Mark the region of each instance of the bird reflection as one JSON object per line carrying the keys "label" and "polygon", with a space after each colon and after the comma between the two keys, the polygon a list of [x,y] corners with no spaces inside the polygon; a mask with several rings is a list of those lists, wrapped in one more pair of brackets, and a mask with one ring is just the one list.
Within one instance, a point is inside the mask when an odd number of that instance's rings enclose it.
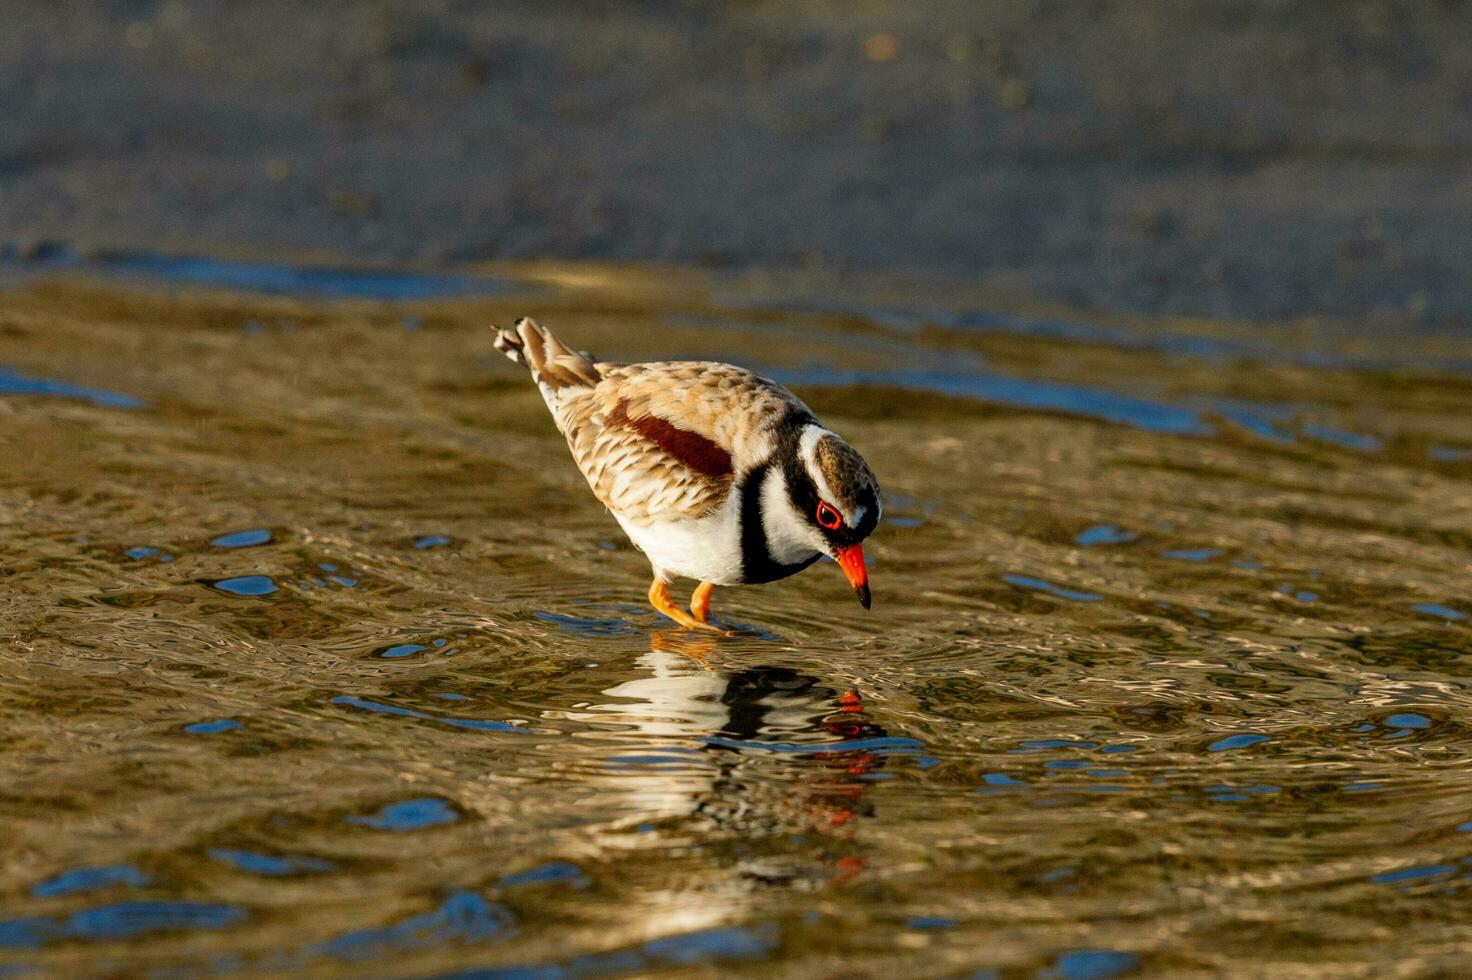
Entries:
{"label": "bird reflection", "polygon": [[[864,718],[862,698],[854,691],[840,693],[817,678],[786,667],[762,666],[733,671],[725,676],[719,703],[726,709],[723,725],[705,747],[716,756],[723,777],[699,805],[699,811],[741,830],[834,832],[855,817],[873,814],[862,796],[870,783],[860,778],[883,765],[883,757],[862,748],[845,748],[842,743],[884,737],[884,729]],[[787,780],[779,796],[767,792],[773,776]],[[722,811],[736,800],[744,805],[728,817]],[[764,799],[766,807],[750,807],[752,799]],[[774,766],[786,771],[770,772]]]}
{"label": "bird reflection", "polygon": [[[783,842],[808,840],[796,864],[777,853],[745,870],[749,876],[768,881],[817,876],[843,882],[862,867],[859,857],[848,853],[856,819],[871,814],[866,776],[884,766],[885,756],[866,743],[885,736],[884,729],[865,717],[862,697],[787,666],[726,667],[713,662],[711,640],[675,634],[654,634],[650,651],[636,660],[640,675],[603,690],[612,702],[588,707],[576,715],[614,742],[602,755],[599,802],[621,810],[616,825],[659,830],[661,839],[782,836]],[[810,867],[815,855],[823,868]],[[626,838],[623,846],[640,846]]]}

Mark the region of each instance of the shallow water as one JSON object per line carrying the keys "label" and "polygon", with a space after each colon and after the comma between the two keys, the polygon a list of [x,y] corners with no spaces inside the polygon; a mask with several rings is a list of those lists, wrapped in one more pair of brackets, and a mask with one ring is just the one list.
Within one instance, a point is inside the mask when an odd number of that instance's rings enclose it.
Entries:
{"label": "shallow water", "polygon": [[[1461,336],[1327,324],[1124,323],[1053,310],[986,307],[992,298],[669,270],[561,266],[490,270],[508,294],[389,302],[313,294],[309,275],[286,297],[24,274],[0,300],[1,701],[0,808],[7,858],[0,870],[0,965],[59,974],[435,974],[520,968],[529,976],[741,970],[767,975],[1001,975],[1455,973],[1471,951],[1472,497],[1472,342]],[[717,591],[715,610],[737,635],[705,640],[668,628],[642,602],[647,566],[587,493],[526,378],[492,352],[487,324],[527,312],[604,357],[707,356],[756,364],[791,383],[871,460],[887,493],[887,518],[868,547],[876,606],[866,615],[827,563],[771,587]]]}

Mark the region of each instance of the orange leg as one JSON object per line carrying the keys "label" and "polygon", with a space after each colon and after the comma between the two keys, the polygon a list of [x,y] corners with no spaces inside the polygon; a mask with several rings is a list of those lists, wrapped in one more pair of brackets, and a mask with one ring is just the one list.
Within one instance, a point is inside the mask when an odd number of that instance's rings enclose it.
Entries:
{"label": "orange leg", "polygon": [[716,630],[711,626],[698,620],[682,609],[672,601],[666,583],[657,578],[652,583],[648,593],[649,601],[656,610],[687,629]]}
{"label": "orange leg", "polygon": [[690,602],[690,609],[694,619],[703,624],[708,623],[710,599],[714,586],[711,582],[701,582],[693,591]]}

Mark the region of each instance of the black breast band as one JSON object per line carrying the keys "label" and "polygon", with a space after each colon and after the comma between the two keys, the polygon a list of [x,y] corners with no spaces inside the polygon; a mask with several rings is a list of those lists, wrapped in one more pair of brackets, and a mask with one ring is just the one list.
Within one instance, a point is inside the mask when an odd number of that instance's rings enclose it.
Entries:
{"label": "black breast band", "polygon": [[748,471],[741,482],[740,536],[742,555],[742,581],[746,584],[761,584],[787,577],[809,566],[821,556],[817,554],[802,562],[794,564],[781,564],[771,557],[765,528],[762,519],[762,490],[773,465],[770,460]]}

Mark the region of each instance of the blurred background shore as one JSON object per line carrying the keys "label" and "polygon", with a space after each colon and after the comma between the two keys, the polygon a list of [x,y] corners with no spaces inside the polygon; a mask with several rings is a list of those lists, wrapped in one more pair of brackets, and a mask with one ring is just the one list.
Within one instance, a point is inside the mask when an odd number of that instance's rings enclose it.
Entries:
{"label": "blurred background shore", "polygon": [[1283,320],[1313,314],[1461,328],[1472,318],[1472,278],[1465,274],[1472,228],[1472,4],[1290,1],[1181,4],[1166,0],[732,3],[255,2],[117,0],[110,3],[9,3],[0,48],[0,247],[18,260],[57,249],[340,256],[370,262],[443,264],[547,258],[655,260],[724,268],[875,270],[987,283],[1089,311]]}

